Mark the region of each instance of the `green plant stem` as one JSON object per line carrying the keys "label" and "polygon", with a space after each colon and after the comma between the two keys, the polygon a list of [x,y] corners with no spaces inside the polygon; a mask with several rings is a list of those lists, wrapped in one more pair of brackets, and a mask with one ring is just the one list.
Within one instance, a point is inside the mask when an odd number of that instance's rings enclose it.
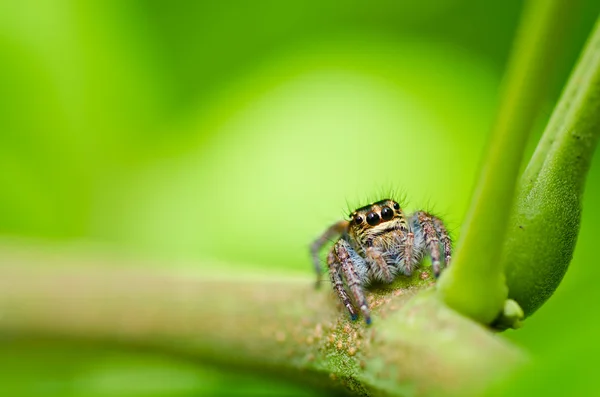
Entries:
{"label": "green plant stem", "polygon": [[[417,293],[430,284],[417,273],[409,283],[421,284],[420,288],[395,285],[389,290],[371,293],[369,298],[374,315],[374,325],[367,328],[362,321],[350,322],[331,291],[315,291],[312,279],[258,278],[229,279],[221,277],[209,279],[156,271],[112,262],[98,268],[98,260],[81,256],[74,261],[45,255],[9,256],[0,249],[0,329],[3,335],[30,339],[49,338],[130,347],[206,361],[229,368],[241,366],[274,374],[294,375],[314,384],[342,386],[360,395],[448,395],[465,396],[479,393],[493,382],[506,376],[525,361],[522,353],[497,335],[450,310],[432,295],[432,291]],[[85,262],[94,262],[96,266],[86,266]],[[53,261],[52,266],[39,266]],[[1,343],[13,338],[0,338]]]}
{"label": "green plant stem", "polygon": [[445,303],[459,312],[485,324],[491,323],[501,311],[508,294],[500,257],[510,211],[512,206],[516,183],[525,147],[548,83],[549,67],[555,57],[555,31],[572,6],[569,0],[535,0],[528,3],[523,16],[505,77],[501,102],[485,162],[461,236],[460,242],[452,265],[440,280],[438,292]]}
{"label": "green plant stem", "polygon": [[535,151],[524,172],[521,178],[521,191],[529,191],[533,185],[546,159],[548,152],[560,133],[566,129],[566,116],[574,101],[581,93],[587,87],[586,82],[589,78],[590,74],[594,72],[594,65],[593,58],[597,55],[592,51],[585,51],[569,79],[561,95],[559,102],[554,109],[540,141],[536,147]]}
{"label": "green plant stem", "polygon": [[582,199],[587,175],[600,135],[600,17],[587,45],[544,133],[542,141],[520,183],[515,208],[510,219],[509,229],[502,257],[511,297],[519,303],[527,316],[539,308],[553,293],[564,276],[572,257],[580,225]]}

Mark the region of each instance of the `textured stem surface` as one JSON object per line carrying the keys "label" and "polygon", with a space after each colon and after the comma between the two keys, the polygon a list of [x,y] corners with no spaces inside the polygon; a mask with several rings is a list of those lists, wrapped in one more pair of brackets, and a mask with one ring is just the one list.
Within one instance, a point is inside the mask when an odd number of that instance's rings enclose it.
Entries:
{"label": "textured stem surface", "polygon": [[465,222],[453,264],[440,280],[439,294],[448,305],[462,313],[484,324],[490,324],[501,311],[508,294],[504,274],[503,263],[500,258],[524,150],[537,113],[544,97],[549,79],[549,65],[553,64],[556,50],[555,39],[557,28],[573,5],[567,0],[536,0],[528,2],[523,16],[506,73],[501,101],[489,148],[468,216]]}
{"label": "textured stem surface", "polygon": [[[84,267],[54,258],[52,267],[30,266],[47,262],[42,255],[35,260],[3,255],[0,251],[0,331],[24,338],[54,337],[145,348],[179,356],[195,357],[228,367],[241,366],[257,370],[303,377],[312,383],[342,386],[362,395],[465,395],[476,394],[517,367],[524,359],[522,353],[497,335],[444,306],[430,291],[421,291],[430,285],[431,274],[418,272],[412,279],[389,289],[372,292],[368,298],[373,311],[374,325],[367,328],[362,321],[350,322],[330,290],[315,291],[312,278],[236,279],[216,278],[209,280],[188,275],[179,275],[121,266]],[[414,283],[421,287],[407,287]]]}
{"label": "textured stem surface", "polygon": [[582,199],[587,175],[600,133],[600,18],[546,129],[542,140],[520,183],[515,207],[509,225],[509,231],[503,253],[503,259],[510,296],[520,304],[527,316],[533,313],[549,298],[558,286],[566,272],[574,251],[580,224]]}

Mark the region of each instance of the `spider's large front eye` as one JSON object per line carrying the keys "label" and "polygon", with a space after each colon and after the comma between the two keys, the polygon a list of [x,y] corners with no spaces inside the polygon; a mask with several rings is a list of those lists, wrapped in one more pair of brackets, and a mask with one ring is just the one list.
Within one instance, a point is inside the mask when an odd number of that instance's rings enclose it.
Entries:
{"label": "spider's large front eye", "polygon": [[382,219],[387,221],[388,220],[392,219],[394,216],[394,212],[390,207],[384,206],[381,211],[381,215]]}
{"label": "spider's large front eye", "polygon": [[380,220],[380,218],[378,214],[373,212],[371,212],[367,214],[367,222],[369,225],[374,226],[378,224]]}

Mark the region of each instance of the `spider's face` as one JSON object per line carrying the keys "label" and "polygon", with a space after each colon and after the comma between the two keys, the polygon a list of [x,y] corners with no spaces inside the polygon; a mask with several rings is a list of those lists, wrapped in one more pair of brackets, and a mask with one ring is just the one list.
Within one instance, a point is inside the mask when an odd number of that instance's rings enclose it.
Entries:
{"label": "spider's face", "polygon": [[376,237],[381,236],[393,230],[402,229],[406,230],[406,223],[403,211],[398,203],[390,199],[386,199],[360,208],[350,214],[350,221],[348,229],[350,236],[361,242],[365,243]]}

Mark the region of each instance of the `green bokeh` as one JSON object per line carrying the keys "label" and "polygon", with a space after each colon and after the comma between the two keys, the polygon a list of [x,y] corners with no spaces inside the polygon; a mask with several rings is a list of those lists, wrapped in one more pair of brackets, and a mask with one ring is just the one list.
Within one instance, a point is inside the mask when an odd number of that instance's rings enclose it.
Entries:
{"label": "green bokeh", "polygon": [[[428,208],[442,215],[457,235],[468,201],[494,114],[498,89],[521,3],[442,0],[435,2],[274,2],[247,3],[130,1],[52,2],[29,0],[0,3],[0,234],[28,237],[69,245],[81,240],[99,242],[108,249],[171,263],[217,259],[224,267],[203,272],[311,272],[305,248],[323,227],[345,215],[349,206],[363,204],[389,188],[407,196],[407,209]],[[227,392],[312,395],[297,385],[158,358],[96,348],[76,349],[65,345],[23,346],[7,339],[0,363],[0,384],[25,395],[198,395]],[[553,298],[519,331],[506,334],[533,353],[532,368],[501,388],[511,388],[511,395],[561,395],[568,390],[584,396],[594,391],[593,372],[597,366],[600,290],[596,288],[595,226],[600,220],[600,168],[594,165],[586,197],[581,236],[571,270]],[[547,103],[554,102],[600,6],[588,0],[570,29],[565,28],[566,58],[557,61],[560,72]],[[139,389],[140,377],[154,380]]]}

